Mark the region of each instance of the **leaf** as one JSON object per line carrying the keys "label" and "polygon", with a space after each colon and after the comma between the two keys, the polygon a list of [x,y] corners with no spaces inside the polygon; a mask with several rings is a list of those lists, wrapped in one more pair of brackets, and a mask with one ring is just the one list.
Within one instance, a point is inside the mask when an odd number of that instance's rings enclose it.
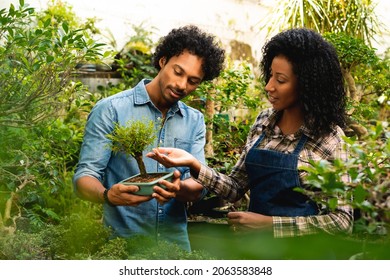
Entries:
{"label": "leaf", "polygon": [[44,23],[44,28],[46,28],[51,24],[51,20],[49,17]]}
{"label": "leaf", "polygon": [[329,198],[328,205],[331,209],[336,209],[338,204],[337,198],[331,198],[330,200]]}
{"label": "leaf", "polygon": [[14,35],[14,30],[11,28],[7,28],[7,30],[10,36],[13,37]]}
{"label": "leaf", "polygon": [[361,203],[365,200],[368,194],[368,192],[360,185],[356,187],[353,192],[354,198],[355,201],[360,204]]}
{"label": "leaf", "polygon": [[13,16],[15,12],[15,6],[11,3],[9,10],[9,15]]}
{"label": "leaf", "polygon": [[53,61],[54,61],[54,57],[50,55],[49,54],[46,58],[46,62],[49,63]]}
{"label": "leaf", "polygon": [[69,27],[67,23],[65,21],[62,25],[62,27],[65,33],[67,34],[69,31]]}

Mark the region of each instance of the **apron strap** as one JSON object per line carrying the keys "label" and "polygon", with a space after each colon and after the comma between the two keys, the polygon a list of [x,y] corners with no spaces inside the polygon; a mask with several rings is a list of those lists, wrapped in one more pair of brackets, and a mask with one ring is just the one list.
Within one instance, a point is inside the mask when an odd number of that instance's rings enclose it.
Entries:
{"label": "apron strap", "polygon": [[292,154],[296,155],[297,157],[303,148],[307,140],[307,136],[304,134],[302,134],[298,143]]}

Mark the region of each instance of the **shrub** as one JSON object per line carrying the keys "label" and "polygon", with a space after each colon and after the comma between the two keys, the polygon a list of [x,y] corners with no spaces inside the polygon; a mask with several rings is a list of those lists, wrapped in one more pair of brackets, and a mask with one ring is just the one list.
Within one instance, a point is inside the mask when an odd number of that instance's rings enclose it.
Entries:
{"label": "shrub", "polygon": [[[337,197],[343,198],[343,200],[349,202],[358,214],[354,232],[356,236],[373,237],[371,238],[383,237],[389,234],[390,214],[390,180],[388,171],[390,167],[389,159],[390,157],[390,133],[388,129],[388,123],[383,122],[369,128],[369,137],[360,141],[354,138],[345,138],[347,144],[347,148],[350,152],[350,156],[348,162],[337,161],[332,164],[326,161],[315,162],[311,162],[311,166],[302,168],[309,173],[307,179],[309,184],[322,190],[325,197],[333,197],[329,200],[325,200],[316,196],[311,193],[307,193],[314,200],[325,205],[330,209],[335,209],[337,206]],[[348,173],[352,181],[346,184],[340,179]]]}

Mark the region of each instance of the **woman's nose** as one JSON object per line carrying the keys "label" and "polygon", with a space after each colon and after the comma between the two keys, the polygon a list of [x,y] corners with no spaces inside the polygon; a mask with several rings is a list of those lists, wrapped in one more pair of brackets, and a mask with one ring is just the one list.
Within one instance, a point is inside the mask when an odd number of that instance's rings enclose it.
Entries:
{"label": "woman's nose", "polygon": [[267,92],[275,90],[274,89],[274,88],[272,84],[271,79],[270,79],[267,84],[266,83],[265,89]]}

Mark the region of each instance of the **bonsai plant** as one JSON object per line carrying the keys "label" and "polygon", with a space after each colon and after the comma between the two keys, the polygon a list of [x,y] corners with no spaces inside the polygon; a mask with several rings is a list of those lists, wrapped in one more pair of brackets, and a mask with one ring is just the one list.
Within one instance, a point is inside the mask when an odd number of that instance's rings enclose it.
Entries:
{"label": "bonsai plant", "polygon": [[155,185],[163,186],[158,184],[158,181],[162,179],[167,180],[171,180],[174,172],[163,172],[147,173],[143,158],[143,152],[148,145],[152,144],[156,137],[156,132],[153,121],[136,120],[132,121],[130,120],[124,126],[116,123],[112,133],[105,135],[111,140],[110,147],[113,153],[123,153],[134,158],[136,160],[140,173],[121,181],[122,184],[137,185],[140,190],[135,194],[144,195],[149,195],[153,193],[152,187]]}

